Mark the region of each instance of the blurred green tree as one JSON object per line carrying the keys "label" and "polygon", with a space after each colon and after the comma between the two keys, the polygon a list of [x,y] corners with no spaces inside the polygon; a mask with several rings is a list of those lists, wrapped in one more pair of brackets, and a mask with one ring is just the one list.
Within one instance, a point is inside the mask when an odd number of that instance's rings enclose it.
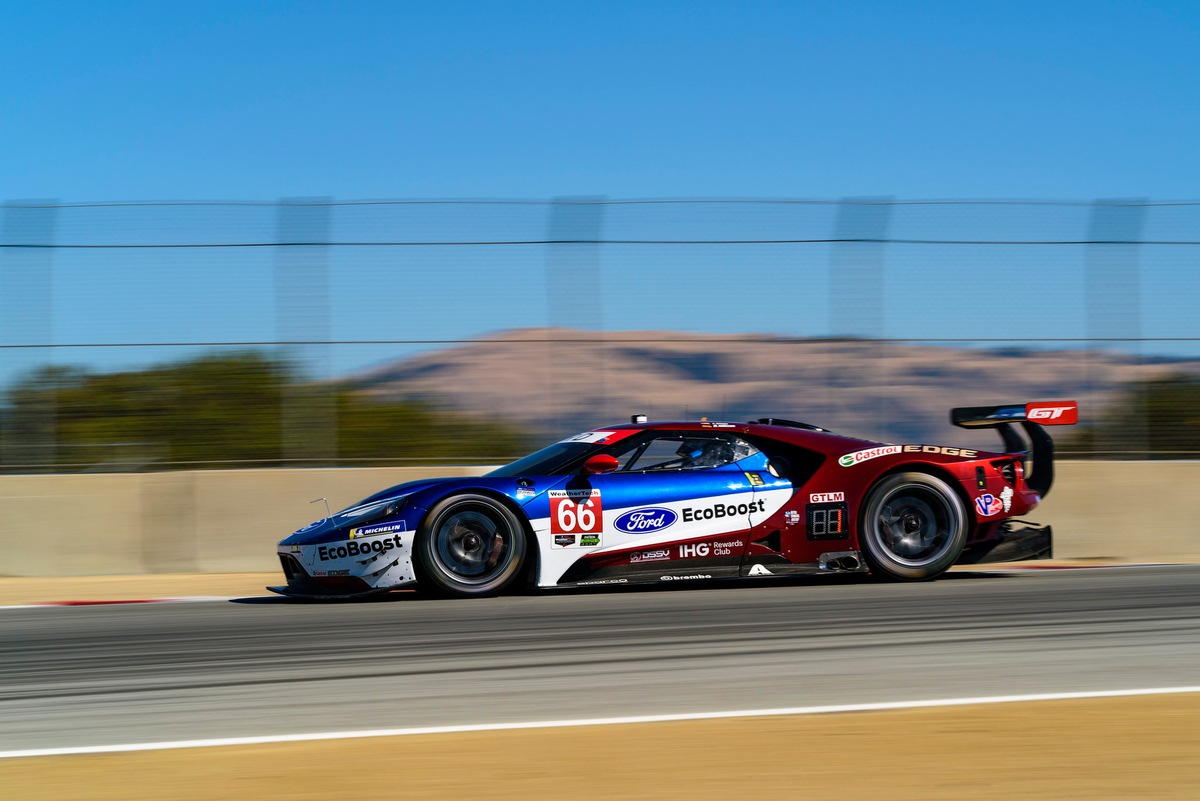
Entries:
{"label": "blurred green tree", "polygon": [[1064,456],[1085,457],[1093,454],[1099,458],[1141,458],[1164,459],[1195,458],[1200,454],[1200,375],[1175,374],[1130,384],[1123,388],[1112,403],[1089,423],[1081,418],[1085,424],[1062,440],[1060,450]]}
{"label": "blurred green tree", "polygon": [[[167,469],[272,465],[281,463],[281,407],[286,390],[297,382],[283,363],[255,351],[205,356],[137,371],[102,374],[71,367],[46,367],[34,372],[9,391],[3,434],[9,440],[30,420],[45,418],[46,409],[53,409],[54,467],[61,470],[98,469]],[[338,465],[474,459],[504,460],[527,450],[526,434],[510,424],[439,411],[417,402],[375,400],[341,386],[336,390]]]}

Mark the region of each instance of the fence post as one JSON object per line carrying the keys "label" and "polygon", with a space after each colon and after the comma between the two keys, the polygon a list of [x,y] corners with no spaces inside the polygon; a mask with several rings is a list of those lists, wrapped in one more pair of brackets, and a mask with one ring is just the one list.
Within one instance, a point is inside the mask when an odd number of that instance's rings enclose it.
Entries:
{"label": "fence post", "polygon": [[285,198],[278,205],[275,289],[277,335],[283,358],[289,369],[291,379],[283,389],[281,415],[282,455],[285,460],[300,462],[299,467],[333,463],[337,456],[336,389],[329,383],[331,363],[330,279],[329,274],[330,198]]}
{"label": "fence post", "polygon": [[838,207],[831,253],[830,333],[835,338],[859,339],[872,358],[872,367],[859,371],[853,371],[831,359],[826,383],[827,407],[833,409],[853,395],[840,394],[839,387],[858,387],[864,389],[862,407],[856,410],[864,419],[847,421],[846,425],[865,425],[878,436],[882,436],[887,425],[886,398],[883,388],[887,385],[886,366],[881,340],[885,334],[885,246],[894,203],[891,197],[843,198]]}
{"label": "fence post", "polygon": [[51,390],[45,396],[26,403],[16,403],[10,392],[19,382],[33,378],[37,369],[47,363],[39,346],[50,346],[53,338],[53,277],[58,204],[54,200],[12,201],[4,205],[0,255],[0,344],[19,347],[4,349],[4,373],[9,383],[4,406],[4,424],[0,430],[0,462],[6,472],[51,472],[56,464],[56,413],[52,386],[30,386],[36,390]]}
{"label": "fence post", "polygon": [[[582,425],[602,425],[607,418],[604,363],[605,359],[604,343],[596,341],[604,329],[603,280],[599,243],[603,220],[604,198],[597,196],[555,198],[550,207],[546,256],[547,318],[557,340],[549,344],[550,383],[548,395],[551,406],[547,419],[553,422],[555,433],[569,433]],[[580,415],[595,422],[579,422]],[[571,337],[580,337],[585,341],[571,341]]]}
{"label": "fence post", "polygon": [[[1097,355],[1106,350],[1124,351],[1137,360],[1141,357],[1141,276],[1138,247],[1141,242],[1146,205],[1142,200],[1095,200],[1091,209],[1085,255],[1085,296],[1087,335],[1091,351]],[[1127,399],[1133,412],[1132,418],[1117,425],[1098,426],[1093,445],[1093,455],[1111,458],[1145,458],[1148,444],[1147,407],[1142,391],[1131,387]],[[1091,409],[1084,409],[1084,415],[1095,415],[1100,397],[1123,388],[1098,385],[1096,370],[1091,368]]]}

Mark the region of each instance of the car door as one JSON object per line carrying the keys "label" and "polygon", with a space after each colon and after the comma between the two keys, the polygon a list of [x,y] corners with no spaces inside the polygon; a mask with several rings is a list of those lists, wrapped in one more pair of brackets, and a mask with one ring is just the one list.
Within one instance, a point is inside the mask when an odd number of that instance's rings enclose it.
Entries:
{"label": "car door", "polygon": [[584,577],[603,567],[603,574],[648,572],[689,577],[737,575],[752,518],[759,510],[752,478],[738,463],[759,456],[754,446],[726,432],[653,430],[609,450],[619,461],[615,473],[576,476],[561,489],[550,492],[552,550],[580,548],[589,551],[570,574]]}

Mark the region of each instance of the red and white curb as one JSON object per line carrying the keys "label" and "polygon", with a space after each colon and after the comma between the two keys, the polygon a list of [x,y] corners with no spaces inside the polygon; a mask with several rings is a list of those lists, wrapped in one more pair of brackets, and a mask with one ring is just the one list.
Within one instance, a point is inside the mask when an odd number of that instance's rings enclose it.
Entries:
{"label": "red and white curb", "polygon": [[1173,687],[976,697],[724,711],[601,718],[557,720],[325,732],[189,740],[0,751],[0,759],[149,751],[212,747],[221,747],[331,740],[498,731],[692,721],[758,717],[798,716],[1030,702],[1080,700],[1159,695],[1200,693],[1200,686]]}

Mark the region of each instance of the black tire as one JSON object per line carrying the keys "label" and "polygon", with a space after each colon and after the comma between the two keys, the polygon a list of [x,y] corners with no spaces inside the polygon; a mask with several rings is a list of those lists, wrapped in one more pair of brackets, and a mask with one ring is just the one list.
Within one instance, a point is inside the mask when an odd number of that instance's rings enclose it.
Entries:
{"label": "black tire", "polygon": [[887,579],[910,581],[928,580],[938,577],[951,567],[960,556],[966,541],[968,530],[966,511],[962,500],[946,482],[928,473],[908,472],[887,476],[870,489],[863,507],[859,537],[864,556],[873,573]]}
{"label": "black tire", "polygon": [[521,574],[526,561],[527,543],[525,527],[515,514],[500,502],[483,495],[466,494],[448,497],[434,506],[421,525],[416,538],[416,556],[422,582],[427,588],[441,594],[468,597],[488,596],[502,592]]}

